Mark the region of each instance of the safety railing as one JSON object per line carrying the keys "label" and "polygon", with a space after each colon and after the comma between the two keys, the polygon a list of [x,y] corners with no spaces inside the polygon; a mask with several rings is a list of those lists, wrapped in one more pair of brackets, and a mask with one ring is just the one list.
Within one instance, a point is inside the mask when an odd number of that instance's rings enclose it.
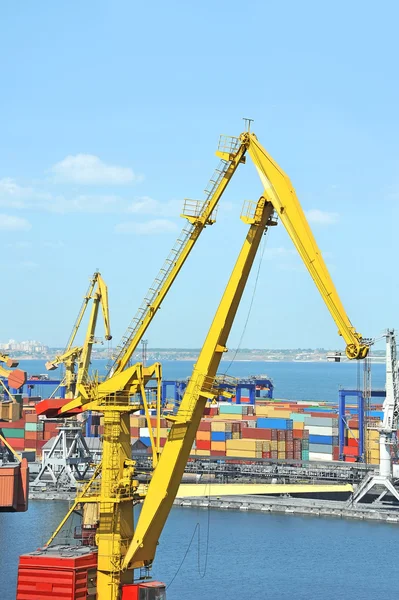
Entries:
{"label": "safety railing", "polygon": [[[209,204],[204,201],[191,199],[186,198],[184,201],[182,215],[183,216],[193,219],[197,219],[201,217],[205,212],[206,208],[205,204]],[[217,206],[209,216],[207,220],[207,224],[212,224],[216,222]]]}
{"label": "safety railing", "polygon": [[218,150],[221,152],[232,154],[236,154],[241,144],[241,142],[239,138],[232,136],[224,135],[220,135],[219,139]]}

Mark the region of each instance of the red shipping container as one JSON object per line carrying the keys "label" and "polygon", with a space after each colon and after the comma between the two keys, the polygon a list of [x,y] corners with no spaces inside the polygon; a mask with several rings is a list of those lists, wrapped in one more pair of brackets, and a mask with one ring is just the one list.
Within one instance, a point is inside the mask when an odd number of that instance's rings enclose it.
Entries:
{"label": "red shipping container", "polygon": [[344,455],[347,456],[358,456],[358,447],[346,446],[344,446]]}
{"label": "red shipping container", "polygon": [[248,427],[241,427],[241,434],[242,438],[250,439],[254,439],[271,440],[271,430],[267,429]]}
{"label": "red shipping container", "polygon": [[139,438],[140,436],[139,432],[139,428],[137,427],[131,427],[131,437],[135,438]]}
{"label": "red shipping container", "polygon": [[97,553],[92,551],[88,548],[70,546],[67,554],[64,547],[56,546],[44,551],[40,550],[21,556],[19,562],[16,600],[41,600],[45,598],[60,597],[67,599],[82,600],[95,597],[96,593],[93,583],[95,579],[97,564]]}
{"label": "red shipping container", "polygon": [[25,440],[22,438],[16,438],[6,437],[7,441],[14,450],[23,450],[25,447]]}
{"label": "red shipping container", "polygon": [[286,441],[292,441],[294,436],[293,435],[293,430],[287,430],[286,433]]}
{"label": "red shipping container", "polygon": [[301,460],[302,458],[301,451],[294,451],[294,460]]}
{"label": "red shipping container", "polygon": [[212,450],[211,452],[211,456],[219,457],[224,456],[226,456],[226,452],[224,451],[220,451]]}
{"label": "red shipping container", "polygon": [[358,448],[359,444],[359,440],[348,436],[348,443],[347,445],[351,447]]}
{"label": "red shipping container", "polygon": [[326,413],[318,412],[312,412],[308,413],[310,416],[320,418],[330,418],[335,419],[333,418],[338,418],[338,414],[335,410],[334,412],[324,412]]}
{"label": "red shipping container", "polygon": [[198,430],[201,431],[211,431],[211,421],[208,421],[202,420],[199,425]]}
{"label": "red shipping container", "polygon": [[20,429],[24,429],[25,424],[25,420],[22,418],[17,421],[11,422],[6,422],[0,421],[0,428],[4,429],[11,428]]}
{"label": "red shipping container", "polygon": [[269,459],[271,458],[271,451],[267,451],[269,452],[262,452],[262,458]]}
{"label": "red shipping container", "polygon": [[304,430],[302,429],[294,429],[293,432],[293,437],[294,441],[297,440],[299,441],[303,439],[304,435]]}
{"label": "red shipping container", "polygon": [[356,461],[356,457],[349,456],[345,456],[344,460],[346,461],[344,462],[351,462],[355,463]]}
{"label": "red shipping container", "polygon": [[30,431],[25,431],[25,440],[36,440],[37,438],[37,434],[40,432]]}
{"label": "red shipping container", "polygon": [[285,441],[286,439],[286,430],[277,430],[277,440],[280,441]]}
{"label": "red shipping container", "polygon": [[274,429],[269,430],[271,431],[271,440],[273,441],[277,441],[277,431],[278,430]]}
{"label": "red shipping container", "polygon": [[58,429],[61,425],[62,427],[62,422],[58,421],[58,422],[44,420],[43,422],[44,424],[44,429],[45,431],[49,431],[54,433],[58,433]]}
{"label": "red shipping container", "polygon": [[286,459],[292,459],[294,458],[294,454],[293,451],[290,451],[286,449]]}
{"label": "red shipping container", "polygon": [[211,442],[206,440],[197,440],[196,443],[196,448],[199,450],[210,450],[211,448]]}
{"label": "red shipping container", "polygon": [[335,446],[337,447],[333,447],[333,460],[335,461],[339,461],[339,447]]}

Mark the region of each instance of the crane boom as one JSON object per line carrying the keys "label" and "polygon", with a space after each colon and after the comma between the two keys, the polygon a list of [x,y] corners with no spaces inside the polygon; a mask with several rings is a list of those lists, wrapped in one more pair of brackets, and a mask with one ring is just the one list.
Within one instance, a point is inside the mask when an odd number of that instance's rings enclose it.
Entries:
{"label": "crane boom", "polygon": [[[92,347],[95,341],[94,333],[96,328],[99,306],[101,303],[105,333],[105,339],[108,340],[112,339],[110,328],[109,308],[108,299],[108,289],[100,274],[97,270],[91,278],[90,283],[64,353],[55,357],[53,360],[46,363],[47,370],[55,370],[59,365],[64,364],[66,372],[65,376],[66,398],[73,398],[80,385],[87,376],[90,364],[92,351]],[[86,333],[84,342],[82,346],[72,346],[86,311],[88,304],[92,298],[93,304]],[[75,373],[76,363],[78,363],[78,368],[77,373]]]}
{"label": "crane boom", "polygon": [[87,377],[92,353],[92,347],[95,341],[95,337],[94,337],[97,321],[99,306],[101,303],[105,333],[105,340],[111,340],[112,338],[110,328],[109,308],[108,299],[108,290],[106,285],[99,272],[94,275],[96,276],[97,290],[92,297],[93,297],[93,303],[85,338],[79,360],[79,364],[77,376],[77,387],[84,382],[85,377]]}
{"label": "crane boom", "polygon": [[212,218],[222,195],[240,163],[245,161],[246,146],[241,144],[236,137],[235,142],[229,147],[205,190],[206,198],[202,205],[188,202],[181,216],[186,218],[189,222],[182,231],[164,264],[157,276],[115,352],[110,363],[107,367],[108,376],[118,373],[126,368],[133,354],[185,262],[199,237],[206,225],[214,222]]}
{"label": "crane boom", "polygon": [[91,279],[86,293],[83,300],[82,304],[75,322],[66,347],[64,353],[71,349],[76,336],[85,313],[87,306],[91,298],[99,273],[95,271]]}
{"label": "crane boom", "polygon": [[[247,132],[240,136],[241,142],[247,146],[247,150],[257,170],[263,186],[265,196],[272,204],[295,246],[318,289],[328,309],[338,328],[338,332],[344,339],[346,343],[346,353],[349,359],[365,359],[369,350],[369,345],[354,328],[347,315],[309,225],[304,212],[299,202],[290,179],[259,142],[255,134]],[[224,155],[218,152],[219,157]]]}
{"label": "crane boom", "polygon": [[175,498],[207,400],[215,397],[217,393],[213,388],[214,380],[223,353],[227,351],[226,344],[253,262],[263,234],[268,225],[273,211],[273,206],[262,196],[258,202],[251,225],[196,364],[177,414],[172,423],[169,435],[158,464],[154,471],[139,517],[132,542],[126,553],[122,568],[136,568],[151,564],[154,557],[158,540]]}

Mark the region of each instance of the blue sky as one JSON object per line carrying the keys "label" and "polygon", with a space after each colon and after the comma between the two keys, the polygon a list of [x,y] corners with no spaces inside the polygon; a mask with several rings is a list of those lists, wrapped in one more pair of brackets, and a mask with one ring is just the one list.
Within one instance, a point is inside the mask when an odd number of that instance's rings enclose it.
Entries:
{"label": "blue sky", "polygon": [[[2,92],[0,96],[0,242],[3,254],[0,339],[38,339],[50,345],[63,344],[67,339],[91,274],[98,267],[109,286],[113,335],[117,343],[185,222],[178,216],[184,197],[203,199],[203,191],[218,161],[214,155],[220,133],[238,135],[244,129],[242,117],[252,116],[257,137],[290,176],[304,209],[310,212],[312,228],[352,322],[367,337],[398,324],[396,239],[399,195],[398,152],[397,2],[341,2],[200,2],[87,2],[1,3],[0,33]],[[218,222],[203,234],[147,335],[150,346],[200,347],[246,231],[239,218],[243,199],[257,199],[263,189],[251,162],[239,169],[221,202]],[[343,347],[332,320],[281,225],[269,233],[252,310],[242,342],[242,347]],[[241,337],[255,285],[252,275],[228,344],[233,348]]]}

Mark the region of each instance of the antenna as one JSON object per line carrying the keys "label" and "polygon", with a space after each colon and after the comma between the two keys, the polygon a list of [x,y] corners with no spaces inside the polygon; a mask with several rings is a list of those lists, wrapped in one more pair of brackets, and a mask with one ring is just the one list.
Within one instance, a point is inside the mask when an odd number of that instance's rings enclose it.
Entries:
{"label": "antenna", "polygon": [[254,119],[248,118],[243,118],[246,127],[248,132],[250,132],[251,123],[255,120]]}

